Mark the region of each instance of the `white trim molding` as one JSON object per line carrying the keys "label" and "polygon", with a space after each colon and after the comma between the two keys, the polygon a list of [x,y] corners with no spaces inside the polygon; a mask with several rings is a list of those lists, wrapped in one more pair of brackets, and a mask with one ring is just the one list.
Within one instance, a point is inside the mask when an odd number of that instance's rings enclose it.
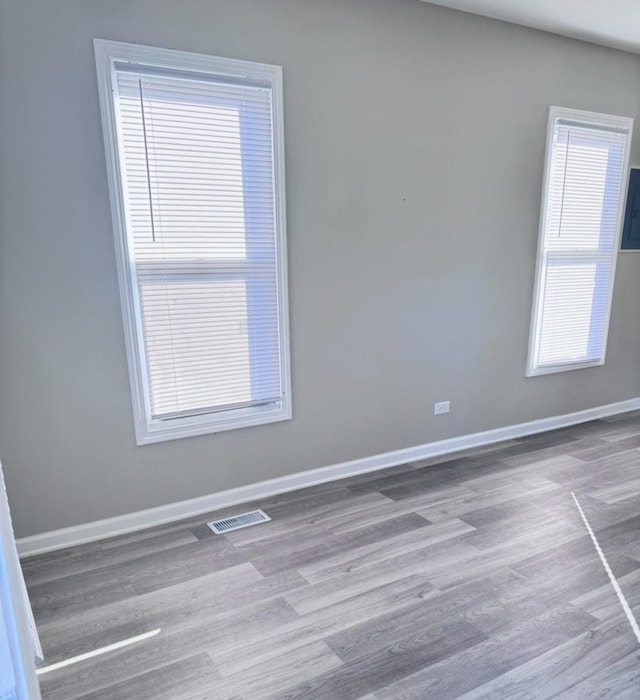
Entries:
{"label": "white trim molding", "polygon": [[20,556],[24,558],[169,523],[280,494],[408,463],[561,428],[640,409],[640,397],[574,412],[428,443],[280,477],[196,498],[18,539],[17,543]]}

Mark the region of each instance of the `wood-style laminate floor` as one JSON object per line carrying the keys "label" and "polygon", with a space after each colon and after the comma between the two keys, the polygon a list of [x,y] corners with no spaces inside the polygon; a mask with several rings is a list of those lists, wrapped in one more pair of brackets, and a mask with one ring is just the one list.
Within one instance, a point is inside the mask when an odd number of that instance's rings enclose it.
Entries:
{"label": "wood-style laminate floor", "polygon": [[[48,664],[157,629],[162,630],[152,639],[40,676],[45,700],[215,700],[264,698],[326,700],[463,700],[640,698],[640,649],[569,493],[575,491],[631,607],[640,618],[640,414],[635,413],[500,444],[426,464],[413,464],[295,492],[256,503],[273,518],[272,522],[216,537],[206,527],[207,516],[27,560],[24,569]],[[221,516],[250,509],[243,506],[214,514]]]}

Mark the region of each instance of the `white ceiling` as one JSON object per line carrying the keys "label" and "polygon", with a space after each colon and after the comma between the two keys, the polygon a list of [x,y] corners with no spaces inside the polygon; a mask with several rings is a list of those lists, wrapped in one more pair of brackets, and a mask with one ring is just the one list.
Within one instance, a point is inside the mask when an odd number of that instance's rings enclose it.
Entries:
{"label": "white ceiling", "polygon": [[640,0],[422,0],[430,3],[506,21],[600,44],[640,53]]}

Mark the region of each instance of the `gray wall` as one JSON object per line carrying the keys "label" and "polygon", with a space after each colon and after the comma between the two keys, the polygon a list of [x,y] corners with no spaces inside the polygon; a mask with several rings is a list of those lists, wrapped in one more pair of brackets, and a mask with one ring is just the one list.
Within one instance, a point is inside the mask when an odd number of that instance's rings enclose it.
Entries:
{"label": "gray wall", "polygon": [[[606,367],[527,379],[524,375],[535,256],[546,119],[550,104],[640,117],[640,57],[405,0],[3,0],[0,90],[0,446],[19,537],[167,503],[294,472],[440,439],[640,396],[640,255],[620,255]],[[294,412],[290,422],[140,447],[135,446],[118,292],[92,45],[96,36],[284,65]],[[452,399],[451,415],[433,418],[434,400]],[[634,162],[640,163],[640,133],[636,133]]]}

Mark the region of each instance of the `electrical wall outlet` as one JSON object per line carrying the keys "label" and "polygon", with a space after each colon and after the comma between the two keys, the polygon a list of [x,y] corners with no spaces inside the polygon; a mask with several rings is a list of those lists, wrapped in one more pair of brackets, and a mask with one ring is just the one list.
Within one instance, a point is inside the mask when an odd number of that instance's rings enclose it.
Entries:
{"label": "electrical wall outlet", "polygon": [[441,402],[436,402],[434,405],[434,415],[439,415],[449,413],[450,411],[451,401],[443,401]]}

